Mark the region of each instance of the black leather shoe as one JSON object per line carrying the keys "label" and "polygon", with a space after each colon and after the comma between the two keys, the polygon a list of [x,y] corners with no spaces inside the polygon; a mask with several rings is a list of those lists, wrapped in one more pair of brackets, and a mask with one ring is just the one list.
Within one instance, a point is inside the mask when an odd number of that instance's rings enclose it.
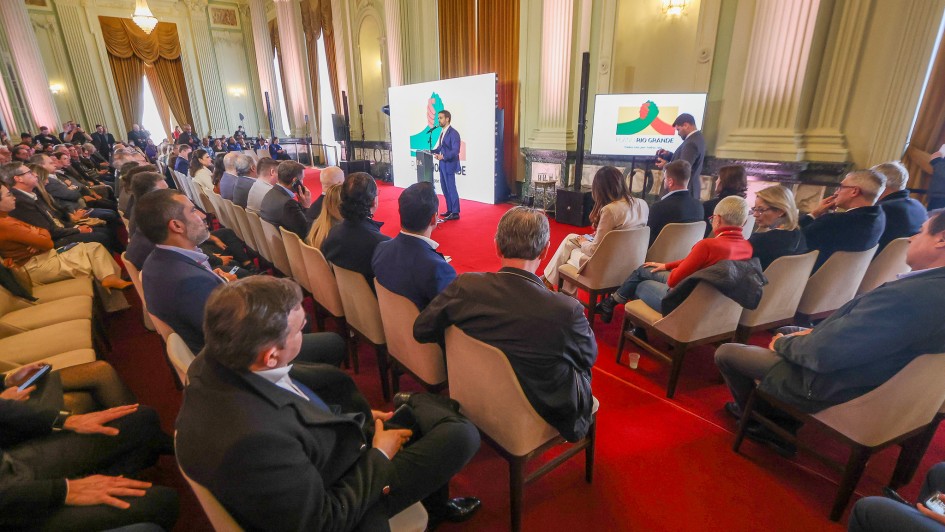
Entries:
{"label": "black leather shoe", "polygon": [[795,445],[782,439],[782,438],[761,424],[756,424],[748,427],[745,434],[747,438],[758,443],[765,444],[781,456],[787,458],[792,458],[798,453]]}
{"label": "black leather shoe", "polygon": [[460,215],[457,213],[450,213],[442,219],[445,221],[449,221],[456,220],[460,219]]}
{"label": "black leather shoe", "polygon": [[724,407],[724,411],[736,420],[740,420],[742,416],[742,412],[740,407],[735,401],[725,403]]}
{"label": "black leather shoe", "polygon": [[907,501],[894,490],[887,486],[882,489],[883,496],[890,499],[901,503],[914,508],[914,505]]}
{"label": "black leather shoe", "polygon": [[442,218],[445,218],[451,215],[452,214],[450,211],[446,211],[446,212],[440,214],[441,219]]}
{"label": "black leather shoe", "polygon": [[414,392],[399,392],[393,396],[392,400],[394,409],[396,409],[408,403]]}
{"label": "black leather shoe", "polygon": [[614,310],[617,302],[611,297],[607,297],[598,304],[595,309],[603,323],[608,324],[612,321]]}
{"label": "black leather shoe", "polygon": [[427,508],[429,516],[428,526],[427,530],[433,530],[440,524],[445,521],[455,523],[460,523],[468,520],[481,508],[481,501],[475,497],[457,497],[448,501],[444,507],[433,509]]}

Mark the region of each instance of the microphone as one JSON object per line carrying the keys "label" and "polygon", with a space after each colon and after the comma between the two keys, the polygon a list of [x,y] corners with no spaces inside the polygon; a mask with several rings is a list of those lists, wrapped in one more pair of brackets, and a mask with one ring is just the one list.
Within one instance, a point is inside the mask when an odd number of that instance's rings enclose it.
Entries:
{"label": "microphone", "polygon": [[424,132],[426,133],[430,133],[436,129],[436,126],[431,126]]}

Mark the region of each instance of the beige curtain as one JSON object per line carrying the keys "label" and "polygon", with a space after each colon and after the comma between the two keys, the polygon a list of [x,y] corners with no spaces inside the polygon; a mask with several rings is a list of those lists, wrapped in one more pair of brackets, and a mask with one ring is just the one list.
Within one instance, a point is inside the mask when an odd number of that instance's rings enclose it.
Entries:
{"label": "beige curtain", "polygon": [[476,9],[476,0],[440,0],[438,4],[439,37],[440,51],[440,79],[446,79],[465,76],[476,71],[477,60]]}
{"label": "beige curtain", "polygon": [[125,131],[132,131],[132,124],[140,124],[143,116],[143,99],[142,76],[143,63],[135,57],[123,58],[109,54],[108,58],[113,74],[120,108],[125,121]]}
{"label": "beige curtain", "polygon": [[161,58],[153,64],[158,76],[163,93],[171,112],[179,123],[192,125],[193,121],[182,64],[180,59],[169,60]]}
{"label": "beige curtain", "polygon": [[909,188],[927,188],[932,170],[929,164],[930,154],[935,152],[945,141],[945,45],[940,44],[926,90],[903,162],[908,169],[910,174]]}
{"label": "beige curtain", "polygon": [[330,0],[323,0],[320,5],[321,9],[322,32],[324,37],[324,42],[328,72],[334,106],[336,113],[341,113],[342,109],[340,94],[338,87],[338,72],[335,42],[333,30],[333,15]]}
{"label": "beige curtain", "polygon": [[519,46],[520,2],[510,1],[478,0],[478,22],[480,30],[477,40],[478,46],[478,62],[477,69],[469,74],[496,73],[498,106],[504,110],[504,125],[503,166],[507,182],[513,191],[521,156],[519,148]]}
{"label": "beige curtain", "polygon": [[156,69],[151,65],[144,65],[144,72],[145,77],[150,86],[165,133],[165,138],[172,139],[172,132],[169,106],[159,79]]}
{"label": "beige curtain", "polygon": [[[277,20],[273,18],[269,23],[270,38],[279,66],[280,83],[283,88],[286,87],[286,80],[284,75],[285,69],[282,55]],[[284,117],[286,127],[291,130],[293,125],[288,115]],[[269,105],[276,106],[276,99],[271,97]],[[279,99],[285,99],[284,91],[278,95]],[[276,136],[275,131],[272,135]]]}

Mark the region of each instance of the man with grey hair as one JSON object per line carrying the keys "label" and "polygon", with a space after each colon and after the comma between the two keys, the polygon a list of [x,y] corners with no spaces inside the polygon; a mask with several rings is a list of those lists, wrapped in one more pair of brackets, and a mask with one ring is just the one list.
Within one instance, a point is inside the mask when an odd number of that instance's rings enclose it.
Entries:
{"label": "man with grey hair", "polygon": [[892,240],[910,237],[918,233],[928,217],[926,209],[921,203],[910,197],[910,191],[906,188],[909,178],[909,172],[900,161],[892,161],[877,165],[871,168],[887,177],[885,190],[877,203],[885,213],[886,219],[885,229],[879,241],[879,252]]}
{"label": "man with grey hair", "polygon": [[549,250],[550,228],[543,211],[515,206],[500,219],[495,238],[496,251],[502,266],[497,273],[467,273],[460,276],[432,301],[418,317],[414,325],[414,337],[421,342],[442,342],[446,328],[455,325],[469,336],[498,348],[507,356],[527,398],[538,414],[571,442],[585,437],[593,419],[593,398],[591,392],[591,368],[597,359],[597,344],[580,303],[571,297],[547,290],[535,272]]}
{"label": "man with grey hair", "polygon": [[810,250],[818,250],[819,254],[815,263],[814,270],[819,268],[835,251],[858,252],[868,250],[877,245],[886,225],[886,215],[876,203],[886,187],[886,179],[883,174],[871,169],[853,171],[847,174],[836,190],[834,194],[823,199],[817,207],[799,220],[801,227]]}
{"label": "man with grey hair", "polygon": [[232,201],[237,205],[245,209],[247,205],[249,193],[256,181],[257,171],[255,160],[250,155],[240,154],[236,160],[235,168],[238,176],[234,188]]}
{"label": "man with grey hair", "polygon": [[695,244],[689,254],[683,259],[668,263],[646,262],[631,274],[617,291],[600,303],[597,308],[602,320],[607,324],[611,321],[615,307],[634,299],[639,299],[655,310],[661,311],[661,302],[669,290],[694,273],[724,260],[748,260],[752,258],[753,249],[750,243],[744,238],[742,228],[749,217],[749,208],[746,200],[738,196],[730,196],[720,200],[709,219],[714,237],[705,239]]}
{"label": "man with grey hair", "polygon": [[237,173],[236,164],[237,160],[242,154],[238,152],[229,152],[224,157],[224,172],[219,183],[220,192],[220,196],[228,200],[232,201],[235,187],[237,180]]}
{"label": "man with grey hair", "polygon": [[344,183],[345,177],[343,170],[337,166],[329,166],[320,170],[319,177],[322,190],[320,196],[313,201],[311,206],[307,209],[305,217],[310,227],[321,213],[322,205],[326,192],[330,187]]}

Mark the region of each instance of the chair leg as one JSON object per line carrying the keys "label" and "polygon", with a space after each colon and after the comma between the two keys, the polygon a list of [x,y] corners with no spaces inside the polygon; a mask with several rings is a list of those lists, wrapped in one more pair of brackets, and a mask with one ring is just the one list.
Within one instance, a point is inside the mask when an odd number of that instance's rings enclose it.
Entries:
{"label": "chair leg", "polygon": [[902,443],[900,452],[894,472],[889,483],[890,489],[897,490],[911,481],[934,435],[943,416],[939,413],[925,430]]}
{"label": "chair leg", "polygon": [[524,492],[525,460],[523,457],[513,457],[509,458],[510,470],[510,500],[511,528],[512,532],[518,532],[521,530],[522,508]]}
{"label": "chair leg", "polygon": [[682,367],[688,344],[686,343],[678,343],[673,347],[671,371],[667,388],[667,398],[673,398],[676,390],[677,383]]}
{"label": "chair leg", "polygon": [[587,483],[592,483],[593,479],[593,471],[595,455],[596,435],[596,413],[594,419],[589,428],[587,436],[589,443],[588,447],[585,450],[585,479]]}
{"label": "chair leg", "polygon": [[839,487],[836,496],[830,515],[830,520],[836,522],[841,518],[858,483],[866,466],[872,452],[870,448],[860,445],[855,445],[852,449]]}
{"label": "chair leg", "polygon": [[743,441],[753,413],[757,399],[756,392],[753,390],[750,395],[738,424],[738,429],[735,440],[733,444],[733,452],[738,453],[740,449],[740,446]]}
{"label": "chair leg", "polygon": [[734,337],[734,343],[746,344],[748,341],[752,333],[752,328],[739,325],[736,330]]}
{"label": "chair leg", "polygon": [[628,321],[626,313],[625,314],[621,326],[618,341],[616,358],[616,362],[619,366],[621,360],[623,349],[625,345],[628,325]]}
{"label": "chair leg", "polygon": [[588,311],[588,319],[590,328],[593,329],[596,315],[596,308],[599,296],[599,292],[590,289],[588,297],[589,306]]}
{"label": "chair leg", "polygon": [[377,345],[375,348],[380,376],[383,397],[385,401],[390,401],[391,397],[389,378],[389,372],[388,355],[386,347],[382,345]]}
{"label": "chair leg", "polygon": [[347,352],[345,363],[345,367],[352,367],[355,374],[359,374],[359,363],[357,343],[357,339],[351,335],[350,331],[345,318],[340,317],[335,319],[339,329],[339,333],[345,341]]}

